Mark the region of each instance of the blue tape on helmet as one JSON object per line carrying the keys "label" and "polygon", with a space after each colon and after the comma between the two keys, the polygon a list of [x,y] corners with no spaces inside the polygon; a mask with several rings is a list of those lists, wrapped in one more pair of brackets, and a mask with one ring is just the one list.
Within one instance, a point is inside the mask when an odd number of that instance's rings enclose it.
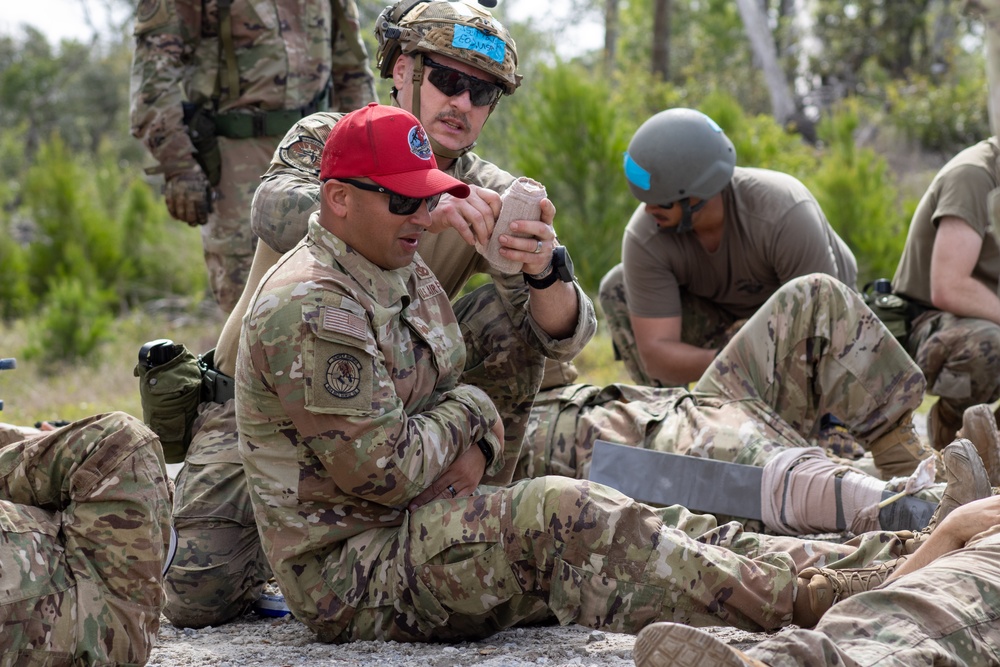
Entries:
{"label": "blue tape on helmet", "polygon": [[705,119],[709,125],[715,132],[722,133],[722,128],[711,118],[703,114]]}
{"label": "blue tape on helmet", "polygon": [[651,184],[651,177],[650,173],[633,160],[627,151],[624,155],[624,169],[626,177],[630,183],[643,190],[650,190]]}
{"label": "blue tape on helmet", "polygon": [[474,51],[482,54],[497,62],[503,64],[505,57],[506,44],[499,36],[487,34],[473,27],[464,25],[454,25],[452,46],[456,48]]}

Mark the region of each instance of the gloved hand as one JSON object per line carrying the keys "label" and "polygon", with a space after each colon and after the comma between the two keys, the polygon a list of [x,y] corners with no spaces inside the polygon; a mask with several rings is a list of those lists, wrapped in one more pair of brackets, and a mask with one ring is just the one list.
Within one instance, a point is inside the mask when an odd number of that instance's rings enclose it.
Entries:
{"label": "gloved hand", "polygon": [[189,169],[175,172],[167,176],[164,191],[166,204],[171,216],[192,226],[203,225],[208,222],[208,215],[212,209],[212,188],[207,178],[199,166],[195,166]]}

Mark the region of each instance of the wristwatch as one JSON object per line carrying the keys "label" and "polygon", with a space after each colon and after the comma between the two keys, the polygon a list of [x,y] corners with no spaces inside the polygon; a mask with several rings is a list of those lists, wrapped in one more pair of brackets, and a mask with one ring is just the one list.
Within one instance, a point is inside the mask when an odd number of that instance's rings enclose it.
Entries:
{"label": "wristwatch", "polygon": [[526,284],[535,289],[545,289],[552,285],[558,280],[564,282],[572,282],[574,278],[574,269],[572,260],[565,246],[556,246],[553,250],[550,265],[540,273],[536,274],[523,273],[523,276]]}

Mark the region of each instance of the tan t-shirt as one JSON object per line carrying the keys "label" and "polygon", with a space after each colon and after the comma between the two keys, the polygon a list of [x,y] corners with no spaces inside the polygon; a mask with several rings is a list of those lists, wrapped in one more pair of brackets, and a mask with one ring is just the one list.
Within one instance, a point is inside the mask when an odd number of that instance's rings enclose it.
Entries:
{"label": "tan t-shirt", "polygon": [[931,257],[939,221],[943,217],[956,217],[962,219],[984,239],[972,276],[997,293],[1000,280],[1000,248],[990,228],[987,197],[1000,183],[997,161],[1000,156],[1000,145],[994,137],[967,148],[959,153],[938,172],[922,198],[912,219],[901,259],[893,280],[894,291],[927,306],[931,306],[930,287]]}
{"label": "tan t-shirt", "polygon": [[724,230],[721,244],[715,252],[706,252],[693,233],[678,233],[671,229],[660,229],[640,204],[625,229],[622,252],[628,309],[637,317],[662,318],[681,316],[680,290],[712,301],[738,318],[749,317],[783,284],[798,276],[819,272],[832,275],[854,289],[857,277],[857,263],[851,251],[829,224],[817,201],[802,183],[790,175],[768,170],[736,167],[731,183],[722,191],[725,207]]}

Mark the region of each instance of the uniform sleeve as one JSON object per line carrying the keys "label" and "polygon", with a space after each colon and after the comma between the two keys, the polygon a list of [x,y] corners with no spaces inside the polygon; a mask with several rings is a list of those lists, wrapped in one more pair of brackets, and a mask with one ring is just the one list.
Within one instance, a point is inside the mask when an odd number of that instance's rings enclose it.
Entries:
{"label": "uniform sleeve", "polygon": [[[328,294],[320,305],[302,305],[298,326],[272,319],[268,328],[272,341],[261,341],[272,357],[265,362],[269,368],[289,370],[273,374],[275,391],[297,434],[321,462],[325,470],[343,492],[388,506],[401,508],[431,484],[457,457],[481,437],[487,437],[499,416],[489,397],[481,389],[463,384],[423,399],[410,397],[410,406],[397,394],[391,364],[380,352],[370,320],[349,297]],[[287,338],[289,327],[298,331],[296,344],[289,346]],[[289,354],[289,349],[301,350],[300,365]],[[290,319],[295,313],[286,308],[283,317]]]}
{"label": "uniform sleeve", "polygon": [[182,106],[182,83],[189,74],[194,37],[200,34],[201,2],[193,3],[189,0],[143,0],[138,6],[135,30],[135,51],[132,65],[130,122],[132,135],[141,141],[160,164],[167,168],[185,163],[192,167],[194,148],[184,126]]}
{"label": "uniform sleeve", "polygon": [[987,170],[977,165],[966,164],[956,166],[941,177],[937,202],[932,218],[935,228],[942,217],[954,216],[963,220],[983,238],[990,228],[988,205],[988,194],[997,186]]}
{"label": "uniform sleeve", "polygon": [[369,58],[366,47],[360,33],[359,11],[355,0],[333,0],[336,24],[331,63],[332,86],[330,104],[330,109],[345,113],[362,107],[371,102],[377,101],[373,74],[369,66]]}
{"label": "uniform sleeve", "polygon": [[272,249],[280,253],[287,252],[305,236],[309,217],[319,207],[319,169],[324,145],[332,127],[343,114],[316,113],[300,121],[288,131],[276,150],[269,167],[255,193],[251,209],[251,224],[253,232]]}

